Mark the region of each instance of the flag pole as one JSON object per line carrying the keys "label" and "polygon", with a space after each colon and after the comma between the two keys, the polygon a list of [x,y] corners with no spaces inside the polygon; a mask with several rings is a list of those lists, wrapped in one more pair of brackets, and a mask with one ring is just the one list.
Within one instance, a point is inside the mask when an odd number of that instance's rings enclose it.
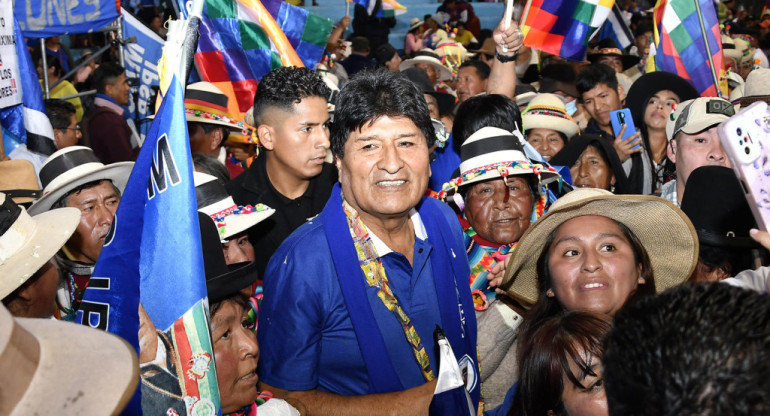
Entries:
{"label": "flag pole", "polygon": [[199,37],[199,33],[198,29],[201,21],[203,7],[205,0],[193,0],[191,9],[188,18],[187,26],[184,39],[182,54],[180,60],[180,69],[179,73],[184,76],[179,80],[184,90],[191,71]]}
{"label": "flag pole", "polygon": [[719,84],[718,80],[714,66],[706,31],[700,6],[699,0],[693,0],[695,4],[702,36],[707,54],[708,61],[715,89],[718,97],[723,98],[721,89],[719,88]]}
{"label": "flag pole", "polygon": [[345,2],[345,16],[349,16],[349,6],[350,2],[348,0],[344,0]]}

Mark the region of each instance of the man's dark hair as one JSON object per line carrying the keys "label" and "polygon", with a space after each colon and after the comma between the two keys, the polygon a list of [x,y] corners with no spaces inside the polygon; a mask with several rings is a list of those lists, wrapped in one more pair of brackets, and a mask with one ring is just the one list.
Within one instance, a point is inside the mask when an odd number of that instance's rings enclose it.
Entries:
{"label": "man's dark hair", "polygon": [[227,168],[214,157],[200,153],[194,153],[192,156],[192,160],[195,170],[211,175],[219,179],[222,185],[226,184],[231,180]]}
{"label": "man's dark hair", "polygon": [[96,87],[98,93],[105,93],[107,85],[114,83],[117,77],[124,73],[125,69],[121,66],[113,62],[106,62],[108,63],[103,63],[94,71],[92,84]]}
{"label": "man's dark hair", "polygon": [[63,75],[63,69],[61,64],[58,58],[57,58],[52,55],[47,54],[46,59],[46,64],[48,68],[53,68],[54,70],[54,75],[59,76]]}
{"label": "man's dark hair", "polygon": [[483,127],[497,127],[509,131],[518,130],[523,132],[520,110],[514,101],[502,95],[496,94],[490,94],[471,97],[465,101],[459,106],[452,130],[454,145],[458,151],[463,142],[471,135]]}
{"label": "man's dark hair", "polygon": [[122,192],[114,184],[111,180],[107,179],[100,179],[94,181],[88,182],[77,187],[71,190],[64,195],[51,205],[51,210],[59,208],[67,207],[68,201],[69,196],[77,194],[84,190],[92,188],[97,186],[106,181],[113,187],[113,189],[120,198]]}
{"label": "man's dark hair", "polygon": [[686,283],[654,297],[648,297],[620,312],[616,317],[613,329],[608,336],[603,364],[610,415],[653,415],[657,416],[678,415],[751,415],[770,414],[770,299],[766,295],[720,283]]}
{"label": "man's dark hair", "polygon": [[476,60],[467,60],[459,67],[458,71],[463,68],[472,67],[476,69],[477,75],[482,79],[488,79],[490,74],[491,68],[486,63]]}
{"label": "man's dark hair", "polygon": [[64,100],[58,99],[45,100],[45,110],[53,128],[63,130],[69,127],[72,115],[77,113],[75,107],[70,103]]}
{"label": "man's dark hair", "polygon": [[280,67],[265,75],[259,83],[254,100],[254,120],[257,125],[262,124],[262,118],[265,111],[270,107],[277,107],[283,110],[291,112],[294,110],[294,105],[299,104],[301,100],[310,97],[319,97],[325,100],[329,98],[331,91],[326,85],[318,74],[307,68],[291,67]]}
{"label": "man's dark hair", "polygon": [[618,84],[616,73],[612,68],[607,65],[597,63],[585,67],[578,73],[576,83],[576,88],[582,99],[582,94],[589,91],[597,86],[598,84],[603,83],[612,89],[617,90]]}
{"label": "man's dark hair", "polygon": [[345,144],[351,132],[362,129],[365,124],[371,124],[381,117],[404,117],[412,121],[426,138],[428,147],[432,146],[435,140],[435,131],[431,121],[427,103],[423,94],[412,81],[399,73],[381,68],[377,70],[367,70],[360,72],[341,89],[335,111],[335,119],[331,129],[330,139],[332,152],[339,157],[343,157]]}

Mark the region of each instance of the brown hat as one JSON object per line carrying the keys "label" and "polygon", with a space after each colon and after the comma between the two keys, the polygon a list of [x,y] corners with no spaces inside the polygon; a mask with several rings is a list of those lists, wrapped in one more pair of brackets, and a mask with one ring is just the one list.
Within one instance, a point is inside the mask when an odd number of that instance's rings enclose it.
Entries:
{"label": "brown hat", "polygon": [[0,190],[12,199],[16,204],[23,204],[31,202],[40,197],[41,191],[35,171],[32,163],[26,160],[8,160],[0,162]]}
{"label": "brown hat", "polygon": [[563,223],[575,217],[591,215],[603,216],[625,225],[637,236],[649,255],[654,275],[655,291],[660,292],[685,281],[693,271],[698,259],[698,239],[694,228],[687,216],[670,202],[660,197],[643,195],[616,195],[601,189],[585,188],[571,191],[554,202],[547,213],[536,221],[519,240],[519,244],[508,264],[501,288],[518,298],[534,304],[538,300],[537,263],[549,235]]}
{"label": "brown hat", "polygon": [[124,340],[116,336],[90,327],[46,319],[13,318],[4,306],[0,307],[0,380],[3,390],[0,414],[16,416],[39,414],[74,415],[96,414],[101,415],[118,414],[126,405],[133,395],[139,380],[137,356],[133,348]]}

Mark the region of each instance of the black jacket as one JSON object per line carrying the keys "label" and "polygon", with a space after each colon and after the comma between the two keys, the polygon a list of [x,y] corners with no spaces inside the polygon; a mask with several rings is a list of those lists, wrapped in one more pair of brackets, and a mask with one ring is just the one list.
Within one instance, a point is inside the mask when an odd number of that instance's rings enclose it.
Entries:
{"label": "black jacket", "polygon": [[266,158],[264,153],[255,159],[250,168],[227,184],[226,189],[237,205],[254,205],[261,203],[277,210],[274,214],[255,226],[249,229],[249,239],[254,247],[258,273],[261,279],[265,279],[264,273],[269,260],[272,255],[286,238],[309,218],[314,217],[322,211],[331,193],[332,188],[337,181],[337,170],[332,164],[324,164],[322,172],[311,180],[308,188],[303,195],[293,200],[288,199],[277,191],[269,181],[266,170]]}

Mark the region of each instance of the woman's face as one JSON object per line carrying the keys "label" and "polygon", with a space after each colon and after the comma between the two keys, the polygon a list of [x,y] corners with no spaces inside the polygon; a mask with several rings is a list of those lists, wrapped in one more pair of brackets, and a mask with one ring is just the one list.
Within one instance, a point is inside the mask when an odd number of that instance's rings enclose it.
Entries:
{"label": "woman's face", "polygon": [[253,402],[256,398],[258,377],[256,372],[259,355],[259,350],[255,333],[247,328],[247,311],[240,305],[232,301],[225,300],[211,318],[211,333],[214,344],[214,352],[217,377],[223,414],[231,413]]}
{"label": "woman's face", "polygon": [[652,95],[649,99],[644,112],[644,121],[648,129],[653,130],[665,130],[667,120],[675,105],[679,103],[679,98],[676,94],[669,90],[661,90]]}
{"label": "woman's face", "polygon": [[231,237],[226,243],[222,243],[222,247],[226,262],[228,265],[236,263],[255,261],[255,254],[253,246],[250,242],[245,231]]}
{"label": "woman's face", "polygon": [[631,295],[644,280],[641,276],[641,264],[636,264],[632,247],[616,222],[606,217],[598,216],[581,216],[566,221],[557,229],[552,243],[548,250],[548,266],[551,277],[551,286],[546,293],[548,297],[553,297],[567,310],[581,310],[602,313],[612,316],[622,307]]}
{"label": "woman's face", "polygon": [[569,169],[573,180],[573,186],[578,187],[598,188],[601,189],[610,190],[611,186],[615,183],[615,177],[610,167],[601,154],[595,147],[589,145],[581,154],[575,164]]}
{"label": "woman's face", "polygon": [[399,71],[399,66],[402,61],[401,57],[396,52],[391,59],[385,62],[385,66],[391,71]]}
{"label": "woman's face", "polygon": [[572,416],[608,416],[608,408],[607,401],[602,374],[601,362],[598,357],[588,357],[587,363],[590,363],[590,368],[596,375],[585,374],[575,362],[570,361],[570,370],[582,384],[582,387],[576,385],[564,374],[563,381],[564,388],[562,394],[562,402],[565,410],[564,414]]}
{"label": "woman's face", "polygon": [[565,143],[559,133],[554,130],[541,128],[529,130],[527,136],[527,140],[538,152],[547,162],[564,147]]}
{"label": "woman's face", "polygon": [[466,195],[464,212],[467,220],[482,239],[498,244],[509,244],[517,241],[530,225],[533,201],[531,191],[526,180],[517,176],[509,176],[506,183],[502,178],[485,181],[473,184]]}

